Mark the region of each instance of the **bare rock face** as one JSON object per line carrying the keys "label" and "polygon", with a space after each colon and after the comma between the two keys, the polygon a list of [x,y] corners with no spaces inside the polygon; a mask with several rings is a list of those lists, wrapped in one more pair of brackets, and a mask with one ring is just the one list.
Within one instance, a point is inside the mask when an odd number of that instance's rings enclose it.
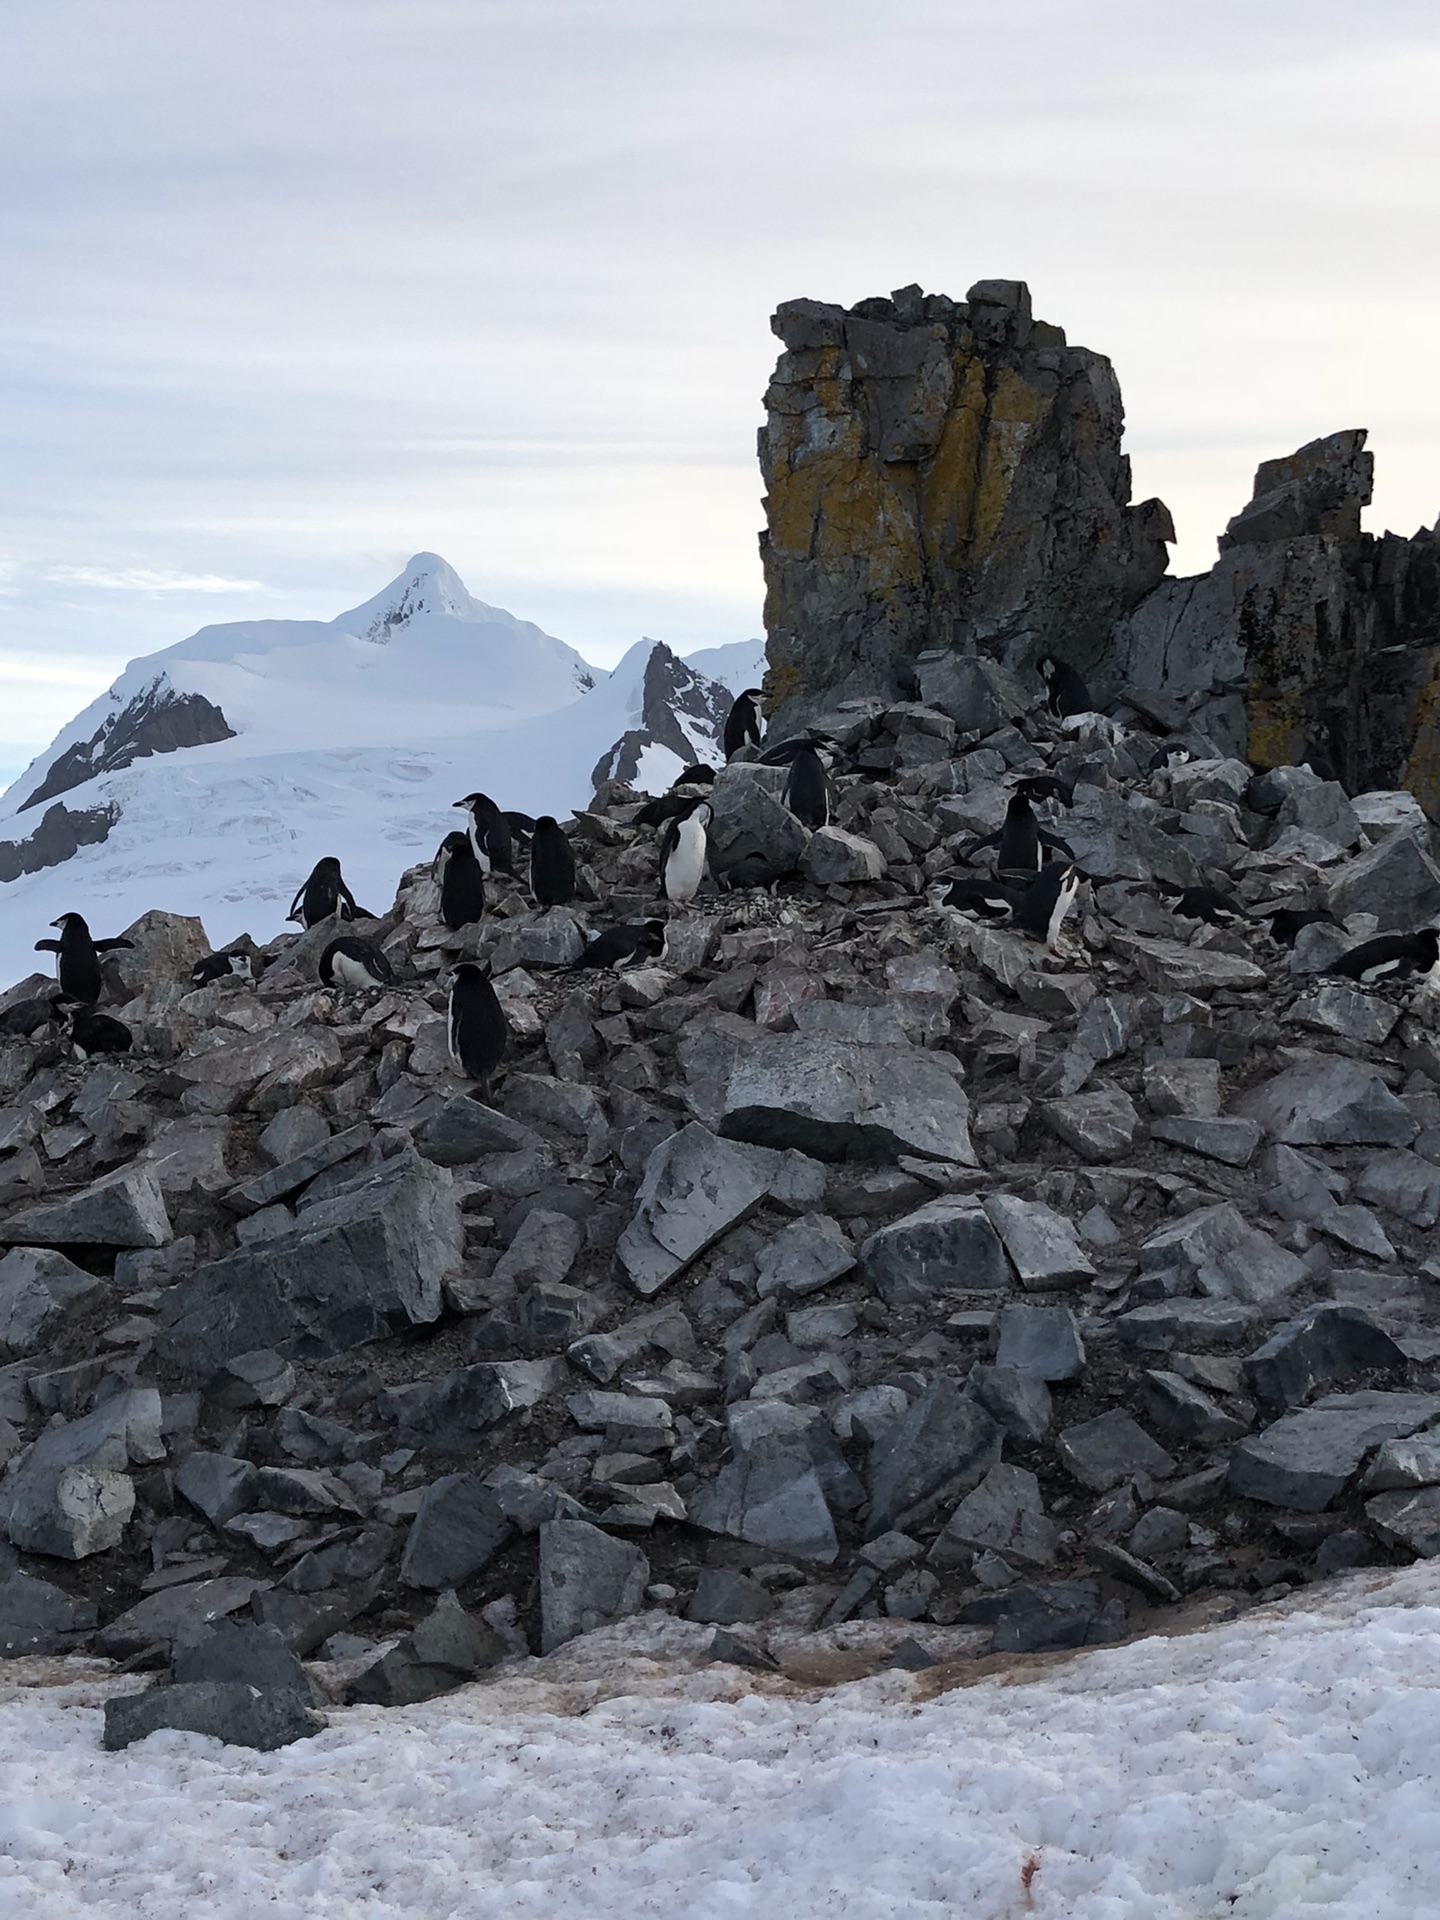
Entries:
{"label": "bare rock face", "polygon": [[931,650],[982,651],[1014,668],[1053,646],[1083,666],[1101,654],[1116,618],[1136,605],[1164,574],[1171,517],[1158,500],[1131,507],[1129,463],[1119,451],[1123,414],[1116,376],[1104,356],[1068,345],[1062,329],[1034,320],[1025,283],[984,280],[961,303],[911,287],[848,309],[811,300],[786,301],[771,321],[785,348],[768,391],[759,451],[768,497],[764,555],[770,695],[785,728],[842,699],[912,687],[917,656]]}

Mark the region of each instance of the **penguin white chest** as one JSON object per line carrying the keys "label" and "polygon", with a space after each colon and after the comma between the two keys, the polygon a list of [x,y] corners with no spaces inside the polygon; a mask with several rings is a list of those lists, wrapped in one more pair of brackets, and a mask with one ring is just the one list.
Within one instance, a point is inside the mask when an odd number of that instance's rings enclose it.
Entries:
{"label": "penguin white chest", "polygon": [[337,984],[350,989],[358,989],[376,984],[374,977],[368,969],[364,962],[342,952],[335,955],[332,962],[332,973]]}
{"label": "penguin white chest", "polygon": [[690,820],[680,822],[676,842],[665,863],[664,886],[667,898],[673,902],[685,902],[694,898],[702,879],[706,857],[706,837],[703,824]]}

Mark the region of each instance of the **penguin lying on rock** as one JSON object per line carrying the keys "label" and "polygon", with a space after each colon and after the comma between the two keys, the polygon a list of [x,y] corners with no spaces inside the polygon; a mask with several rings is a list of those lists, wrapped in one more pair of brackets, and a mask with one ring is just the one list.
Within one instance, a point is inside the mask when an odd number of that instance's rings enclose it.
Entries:
{"label": "penguin lying on rock", "polygon": [[97,1012],[89,1007],[81,1006],[69,1011],[64,1016],[67,1034],[77,1059],[83,1061],[100,1054],[129,1052],[134,1039],[130,1028],[112,1016]]}
{"label": "penguin lying on rock", "polygon": [[665,946],[666,924],[659,919],[611,927],[593,938],[566,971],[589,970],[611,968],[618,971],[660,957]]}
{"label": "penguin lying on rock", "polygon": [[1235,923],[1246,918],[1244,910],[1231,896],[1218,889],[1202,886],[1184,887],[1156,879],[1153,885],[1172,902],[1171,911],[1182,917],[1201,920],[1209,924],[1221,926]]}
{"label": "penguin lying on rock", "polygon": [[940,903],[944,907],[976,919],[997,923],[1009,920],[1023,896],[1023,889],[1005,885],[995,880],[961,878],[952,882]]}
{"label": "penguin lying on rock", "polygon": [[1348,978],[1365,986],[1385,980],[1400,980],[1433,969],[1440,954],[1440,931],[1431,926],[1412,933],[1383,935],[1363,943],[1340,956],[1323,970],[1326,974]]}
{"label": "penguin lying on rock", "polygon": [[250,982],[253,978],[253,966],[250,954],[242,952],[222,952],[210,955],[195,964],[191,971],[191,985],[196,988],[201,988],[221,979],[235,977]]}
{"label": "penguin lying on rock", "polygon": [[65,999],[93,1006],[98,1001],[103,990],[103,977],[99,954],[112,950],[133,948],[133,942],[119,937],[95,941],[85,920],[79,913],[65,913],[50,924],[62,930],[59,941],[43,939],[35,943],[35,950],[58,953],[57,977]]}
{"label": "penguin lying on rock", "polygon": [[328,943],[320,956],[317,970],[320,981],[326,987],[337,987],[355,990],[378,986],[388,986],[394,983],[393,968],[381,948],[373,942],[356,936],[342,936]]}
{"label": "penguin lying on rock", "polygon": [[1339,922],[1333,914],[1324,910],[1283,908],[1268,914],[1271,935],[1279,944],[1293,949],[1299,933],[1307,926],[1319,924],[1339,926]]}

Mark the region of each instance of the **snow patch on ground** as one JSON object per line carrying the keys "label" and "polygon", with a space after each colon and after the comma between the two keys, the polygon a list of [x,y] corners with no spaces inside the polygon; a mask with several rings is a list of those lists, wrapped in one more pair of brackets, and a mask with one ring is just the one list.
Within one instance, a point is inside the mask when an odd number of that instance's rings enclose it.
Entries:
{"label": "snow patch on ground", "polygon": [[1400,1919],[1440,1910],[1440,1576],[1425,1564],[1397,1576],[1363,1576],[1218,1629],[1074,1656],[1039,1673],[989,1679],[927,1700],[927,1678],[891,1674],[810,1695],[727,1667],[692,1664],[706,1632],[650,1617],[420,1708],[337,1710],[328,1732],[272,1755],[249,1754],[194,1735],[162,1733],[117,1756],[99,1751],[99,1699],[134,1686],[73,1663],[13,1663],[0,1697],[0,1913],[69,1919],[146,1915],[148,1920],[475,1916],[477,1920],[736,1920],[949,1920],[1205,1920]]}

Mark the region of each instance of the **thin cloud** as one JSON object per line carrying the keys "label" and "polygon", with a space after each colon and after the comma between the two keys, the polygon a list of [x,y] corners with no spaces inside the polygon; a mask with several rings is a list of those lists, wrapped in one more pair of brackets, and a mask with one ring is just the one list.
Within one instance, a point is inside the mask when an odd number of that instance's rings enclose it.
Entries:
{"label": "thin cloud", "polygon": [[52,583],[68,585],[85,585],[110,590],[155,593],[187,593],[220,595],[263,591],[263,583],[256,580],[233,578],[216,574],[198,574],[138,568],[116,570],[66,566],[51,569],[45,577]]}

